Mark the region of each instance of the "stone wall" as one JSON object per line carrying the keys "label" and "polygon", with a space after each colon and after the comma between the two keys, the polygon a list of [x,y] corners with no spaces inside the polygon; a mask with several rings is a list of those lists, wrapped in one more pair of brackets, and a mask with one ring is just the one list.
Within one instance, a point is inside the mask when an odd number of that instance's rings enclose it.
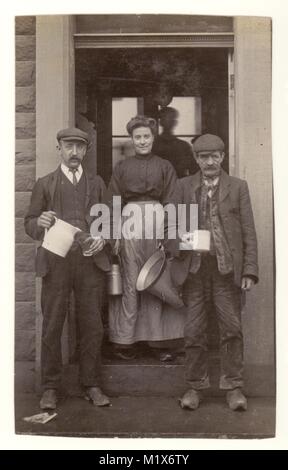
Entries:
{"label": "stone wall", "polygon": [[31,191],[35,182],[36,152],[36,112],[35,105],[36,97],[35,74],[36,65],[35,56],[36,50],[35,17],[17,17],[15,22],[16,58],[16,142],[15,169],[15,231],[16,249],[15,258],[16,262],[15,271],[16,290],[15,295],[16,304],[15,311],[15,360],[26,362],[26,367],[33,368],[35,356],[35,243],[25,234],[23,223],[30,199]]}

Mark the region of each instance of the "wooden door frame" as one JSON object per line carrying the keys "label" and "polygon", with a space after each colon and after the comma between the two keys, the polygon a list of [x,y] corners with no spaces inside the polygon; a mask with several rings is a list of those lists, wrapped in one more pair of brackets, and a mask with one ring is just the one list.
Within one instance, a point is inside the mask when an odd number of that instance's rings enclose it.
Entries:
{"label": "wooden door frame", "polygon": [[190,47],[193,48],[206,47],[229,48],[234,47],[234,32],[218,32],[196,33],[190,32],[188,33],[130,33],[120,34],[116,33],[112,34],[86,33],[75,33],[74,36],[75,49],[86,48],[160,48]]}

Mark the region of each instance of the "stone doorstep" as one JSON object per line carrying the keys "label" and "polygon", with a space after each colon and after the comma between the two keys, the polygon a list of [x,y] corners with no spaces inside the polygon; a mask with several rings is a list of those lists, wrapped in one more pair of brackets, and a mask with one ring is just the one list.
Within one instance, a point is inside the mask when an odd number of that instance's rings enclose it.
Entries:
{"label": "stone doorstep", "polygon": [[[175,365],[159,364],[146,365],[134,364],[125,364],[103,365],[102,374],[103,389],[111,396],[180,396],[187,388],[185,381],[185,372],[184,365],[178,364]],[[247,365],[245,372],[245,391],[248,396],[263,396],[270,397],[275,396],[275,384],[273,378],[273,368],[269,366]],[[69,394],[78,396],[82,393],[78,381],[78,366],[74,365],[69,365],[64,367],[63,380],[63,387]],[[222,396],[225,392],[219,389],[219,363],[211,361],[209,371],[211,387],[204,392],[208,396]]]}
{"label": "stone doorstep", "polygon": [[[102,373],[103,388],[110,396],[180,396],[186,388],[184,377],[184,366],[180,364],[176,365],[148,364],[135,364],[103,364]],[[273,367],[248,364],[245,371],[246,381],[245,391],[249,397],[271,397],[275,396],[275,384],[273,378]],[[35,387],[40,394],[40,386],[36,387],[36,381],[35,364],[32,362],[17,362],[15,369],[15,387],[16,391],[26,393],[35,392]],[[63,392],[73,396],[79,396],[83,394],[78,383],[78,365],[69,365],[63,367]],[[212,386],[204,393],[208,396],[223,396],[223,391],[218,390],[218,383],[219,365],[211,363],[210,372]]]}

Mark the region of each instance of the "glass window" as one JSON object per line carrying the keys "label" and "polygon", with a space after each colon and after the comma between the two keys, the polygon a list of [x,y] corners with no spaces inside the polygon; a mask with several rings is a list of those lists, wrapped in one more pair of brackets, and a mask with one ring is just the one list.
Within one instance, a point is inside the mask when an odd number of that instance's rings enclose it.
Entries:
{"label": "glass window", "polygon": [[[190,138],[196,135],[201,134],[201,97],[174,97],[169,105],[171,107],[176,108],[179,114],[178,122],[174,129],[174,134],[177,136],[181,137],[181,136]],[[160,133],[162,132],[161,125],[160,127]]]}
{"label": "glass window", "polygon": [[112,98],[112,136],[124,136],[128,135],[126,128],[128,122],[133,116],[137,115],[137,98],[131,97],[133,98]]}
{"label": "glass window", "polygon": [[135,154],[131,140],[126,129],[126,125],[131,118],[142,112],[143,114],[143,98],[131,97],[117,98],[113,97],[112,100],[112,162],[113,168],[120,161]]}

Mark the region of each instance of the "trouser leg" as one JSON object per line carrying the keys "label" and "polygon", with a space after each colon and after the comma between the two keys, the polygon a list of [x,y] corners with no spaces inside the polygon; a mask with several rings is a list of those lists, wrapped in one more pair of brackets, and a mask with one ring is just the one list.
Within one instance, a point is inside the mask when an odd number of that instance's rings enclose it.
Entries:
{"label": "trouser leg", "polygon": [[241,289],[234,284],[234,279],[233,274],[223,276],[217,271],[214,272],[213,281],[213,295],[215,307],[218,318],[220,338],[220,351],[221,365],[220,388],[227,390],[239,387],[243,387],[243,338],[241,322]]}
{"label": "trouser leg", "polygon": [[101,350],[103,335],[103,328],[101,314],[102,299],[104,284],[104,274],[94,263],[92,258],[84,257],[78,252],[77,272],[74,285],[76,314],[78,321],[79,329],[80,353],[79,368],[80,382],[85,387],[98,386],[100,382],[101,362]]}
{"label": "trouser leg", "polygon": [[43,278],[42,283],[41,304],[43,317],[41,349],[41,372],[42,384],[44,389],[56,389],[60,387],[62,363],[61,344],[61,339],[63,327],[68,308],[69,288],[69,278],[67,278],[66,263],[61,259],[56,261],[53,269]]}
{"label": "trouser leg", "polygon": [[205,308],[205,282],[200,273],[189,275],[184,285],[183,294],[183,299],[186,305],[186,318],[184,331],[185,343],[185,372],[187,385],[191,388],[198,390],[204,389],[210,387],[208,374],[207,355],[208,344],[207,343],[207,314]]}

